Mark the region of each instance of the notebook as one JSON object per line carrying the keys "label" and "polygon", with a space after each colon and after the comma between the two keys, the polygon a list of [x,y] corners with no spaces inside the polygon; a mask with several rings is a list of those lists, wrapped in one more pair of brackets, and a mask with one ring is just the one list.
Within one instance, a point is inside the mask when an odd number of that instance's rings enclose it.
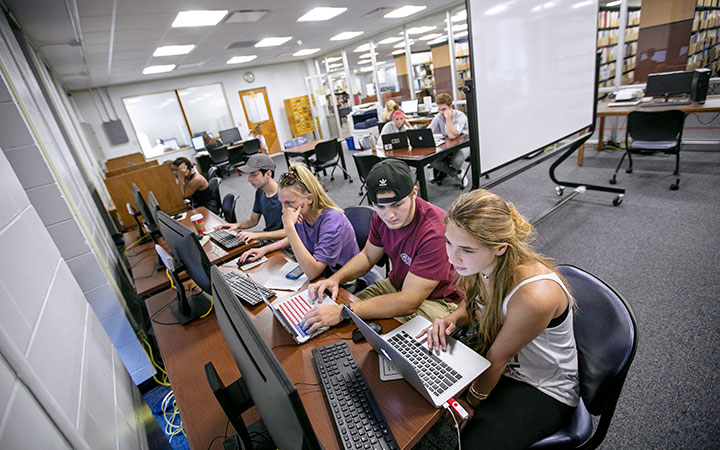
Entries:
{"label": "notebook", "polygon": [[407,130],[407,137],[409,141],[411,147],[425,148],[436,147],[436,143],[431,128],[423,128],[421,129]]}
{"label": "notebook", "polygon": [[408,148],[408,141],[406,132],[400,132],[396,133],[391,133],[382,135],[383,149],[387,150],[398,149],[404,149]]}
{"label": "notebook", "polygon": [[[450,337],[447,338],[447,350],[436,353],[428,351],[425,336],[420,340],[415,339],[416,335],[432,324],[424,317],[418,316],[383,336],[377,334],[349,309],[344,307],[360,331],[377,353],[382,354],[403,377],[425,398],[436,407],[440,407],[452,397],[461,391],[491,365],[487,360],[462,343]],[[430,369],[423,369],[423,359],[428,359],[431,365]]]}

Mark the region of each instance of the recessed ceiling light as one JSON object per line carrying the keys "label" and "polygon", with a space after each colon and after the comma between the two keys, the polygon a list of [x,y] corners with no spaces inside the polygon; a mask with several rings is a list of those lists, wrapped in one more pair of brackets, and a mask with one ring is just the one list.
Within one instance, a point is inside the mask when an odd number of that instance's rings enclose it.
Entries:
{"label": "recessed ceiling light", "polygon": [[363,31],[346,31],[348,32],[343,32],[336,35],[330,38],[330,40],[334,41],[341,40],[346,40],[351,39],[360,35],[364,33]]}
{"label": "recessed ceiling light", "polygon": [[417,34],[423,34],[428,32],[437,28],[437,26],[422,26],[418,27],[408,28],[407,33],[412,35]]}
{"label": "recessed ceiling light", "polygon": [[316,53],[321,50],[319,49],[321,48],[311,48],[307,49],[302,49],[294,53],[293,56],[305,56],[310,55]]}
{"label": "recessed ceiling light", "polygon": [[341,68],[343,67],[343,64],[332,64],[328,65],[329,70],[330,69],[334,69]]}
{"label": "recessed ceiling light", "polygon": [[[358,57],[360,58],[371,58],[371,53],[369,52],[364,54],[363,54]],[[374,52],[375,55],[378,55],[378,52]]]}
{"label": "recessed ceiling light", "polygon": [[265,47],[278,46],[283,44],[291,40],[292,38],[290,35],[285,37],[270,37],[264,38],[255,44],[255,47]]}
{"label": "recessed ceiling light", "polygon": [[357,47],[352,51],[356,53],[366,52],[370,50],[370,46],[368,42]]}
{"label": "recessed ceiling light", "polygon": [[466,30],[458,33],[454,34],[454,38],[459,38],[464,37],[468,35],[468,31]]}
{"label": "recessed ceiling light", "polygon": [[297,19],[297,21],[325,21],[333,18],[347,10],[347,8],[343,7],[316,7]]}
{"label": "recessed ceiling light", "polygon": [[226,62],[226,64],[236,64],[249,62],[257,58],[257,55],[246,55],[244,56],[237,56],[233,57]]}
{"label": "recessed ceiling light", "polygon": [[188,45],[171,45],[158,47],[153,54],[154,57],[169,56],[178,55],[182,55],[190,53],[195,47],[195,45],[190,44]]}
{"label": "recessed ceiling light", "polygon": [[405,50],[401,49],[397,50],[396,50],[391,53],[392,54],[394,55],[403,54],[405,53]]}
{"label": "recessed ceiling light", "polygon": [[424,35],[424,36],[417,38],[420,40],[427,41],[432,40],[438,38],[442,36],[442,34],[438,33],[431,33],[433,34]]}
{"label": "recessed ceiling light", "polygon": [[403,37],[388,37],[378,42],[378,44],[392,44],[401,41],[405,40],[404,39]]}
{"label": "recessed ceiling light", "polygon": [[427,8],[427,6],[423,6],[405,5],[388,13],[384,15],[384,18],[403,18],[411,15],[421,11]]}
{"label": "recessed ceiling light", "polygon": [[571,8],[578,8],[590,5],[592,4],[592,1],[588,0],[580,2],[574,4]]}
{"label": "recessed ceiling light", "polygon": [[149,66],[144,68],[142,73],[145,74],[154,74],[172,71],[176,66],[175,64],[172,64],[168,65],[157,65]]}
{"label": "recessed ceiling light", "polygon": [[[458,25],[453,24],[453,28],[452,26],[454,32],[457,31],[466,30],[468,25],[466,24],[468,23],[465,23],[461,24],[456,24]],[[447,28],[444,29],[447,30]]]}
{"label": "recessed ceiling light", "polygon": [[442,36],[438,38],[430,41],[429,40],[428,45],[434,45],[442,43],[447,42],[447,38],[446,36]]}
{"label": "recessed ceiling light", "polygon": [[612,1],[606,4],[605,6],[609,6],[607,7],[613,6],[617,6],[621,4],[622,3],[621,0],[616,0],[618,1]]}
{"label": "recessed ceiling light", "polygon": [[232,12],[230,16],[224,21],[224,24],[239,23],[252,23],[256,22],[266,15],[270,10],[240,10]]}
{"label": "recessed ceiling light", "polygon": [[188,11],[180,11],[174,20],[171,26],[174,27],[187,27],[210,26],[214,26],[224,18],[228,11],[226,10],[190,10]]}
{"label": "recessed ceiling light", "polygon": [[370,66],[366,67],[363,67],[359,69],[362,72],[369,72],[373,70],[374,69]]}
{"label": "recessed ceiling light", "polygon": [[[403,42],[401,43],[399,43],[393,46],[393,48],[405,48],[405,43]],[[411,45],[415,43],[415,41],[413,40],[409,40],[409,44]]]}
{"label": "recessed ceiling light", "polygon": [[454,22],[465,21],[467,18],[467,13],[465,9],[464,9],[459,12],[451,17],[451,21]]}
{"label": "recessed ceiling light", "polygon": [[358,62],[358,64],[368,64],[372,62],[371,60],[363,59]]}
{"label": "recessed ceiling light", "polygon": [[329,63],[341,60],[343,58],[339,57],[330,57],[325,60]]}

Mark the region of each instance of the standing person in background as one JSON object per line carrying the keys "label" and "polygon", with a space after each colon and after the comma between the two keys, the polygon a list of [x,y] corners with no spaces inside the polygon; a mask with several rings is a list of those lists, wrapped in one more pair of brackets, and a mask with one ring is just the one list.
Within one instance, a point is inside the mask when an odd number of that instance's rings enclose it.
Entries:
{"label": "standing person in background", "polygon": [[[455,139],[463,135],[467,136],[469,133],[469,126],[467,117],[463,112],[455,110],[452,105],[453,101],[451,96],[446,93],[437,94],[436,101],[438,109],[438,113],[433,119],[429,126],[434,134],[442,134],[445,138],[450,140]],[[433,181],[440,181],[447,176],[452,177],[460,186],[464,186],[465,180],[461,179],[460,175],[463,163],[469,155],[469,147],[464,147],[454,151],[446,158],[434,161],[431,166],[439,172]]]}
{"label": "standing person in background", "polygon": [[250,139],[258,139],[260,143],[261,151],[267,155],[269,152],[264,136],[262,134],[261,126],[262,125],[258,124],[250,131],[249,136]]}
{"label": "standing person in background", "polygon": [[208,181],[204,178],[187,158],[180,157],[173,161],[171,169],[176,179],[176,182],[184,199],[190,199],[195,207],[205,207],[217,215],[220,210],[220,206],[210,190]]}
{"label": "standing person in background", "polygon": [[394,100],[388,100],[385,105],[385,108],[382,114],[382,121],[385,122],[389,122],[392,118],[393,113],[401,108],[399,106]]}

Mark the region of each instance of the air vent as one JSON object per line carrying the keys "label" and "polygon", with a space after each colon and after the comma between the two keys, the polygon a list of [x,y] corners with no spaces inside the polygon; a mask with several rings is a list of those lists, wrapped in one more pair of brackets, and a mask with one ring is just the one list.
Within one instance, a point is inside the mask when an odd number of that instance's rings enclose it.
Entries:
{"label": "air vent", "polygon": [[251,23],[256,22],[259,20],[269,12],[269,10],[241,10],[233,12],[224,23]]}
{"label": "air vent", "polygon": [[228,45],[225,49],[230,50],[230,49],[245,48],[254,47],[254,45],[258,42],[254,40],[255,41],[237,41],[232,43]]}
{"label": "air vent", "polygon": [[365,18],[383,18],[383,16],[393,10],[397,9],[397,7],[380,7],[371,11],[363,16]]}

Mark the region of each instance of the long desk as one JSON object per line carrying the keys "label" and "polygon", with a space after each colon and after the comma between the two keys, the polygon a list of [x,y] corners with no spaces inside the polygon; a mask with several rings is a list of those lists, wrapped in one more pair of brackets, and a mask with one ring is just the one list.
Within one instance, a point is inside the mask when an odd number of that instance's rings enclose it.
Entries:
{"label": "long desk", "polygon": [[447,140],[440,146],[428,148],[412,148],[389,150],[384,150],[378,147],[374,150],[366,150],[358,153],[358,155],[375,155],[384,158],[391,158],[403,160],[410,166],[416,168],[418,182],[420,186],[420,197],[428,201],[428,194],[427,183],[424,170],[425,166],[436,160],[444,157],[454,150],[470,145],[470,139],[463,135],[455,139]]}
{"label": "long desk", "polygon": [[[597,149],[602,151],[603,145],[603,141],[605,118],[609,116],[626,116],[636,110],[647,111],[682,110],[685,114],[698,113],[720,112],[720,95],[713,96],[708,96],[705,103],[701,104],[696,102],[686,105],[674,105],[655,107],[642,107],[642,103],[634,106],[628,106],[612,107],[608,106],[609,101],[603,101],[598,103],[596,115],[599,119],[598,130],[598,142]],[[582,165],[583,157],[583,148],[578,150],[578,165]]]}
{"label": "long desk", "polygon": [[[157,257],[155,252],[154,243],[151,241],[128,250],[127,255],[138,296],[144,298],[168,288],[171,284],[164,270],[160,271],[155,271],[155,264]],[[212,265],[220,264],[236,257],[248,249],[257,246],[257,241],[251,241],[227,252],[213,241],[209,240],[202,246]],[[191,230],[195,229],[190,220],[191,216],[198,213],[202,214],[204,218],[206,229],[210,230],[217,226],[228,223],[204,207],[200,207],[192,210],[188,210],[185,219],[178,221]],[[127,245],[137,239],[138,235],[137,231],[125,233],[124,238]]]}
{"label": "long desk", "polygon": [[[224,435],[227,419],[209,388],[205,378],[204,367],[207,362],[212,362],[225,386],[235,381],[240,375],[219,328],[214,312],[207,317],[185,326],[166,324],[177,323],[168,306],[175,301],[175,292],[165,291],[146,300],[146,304],[153,321],[152,325],[179,408],[184,428],[191,448],[206,449],[214,437]],[[378,377],[378,357],[367,342],[354,343],[349,339],[348,344],[372,391],[400,447],[411,448],[443,414],[436,409],[403,380],[383,382]],[[349,323],[342,324],[300,346],[296,345],[285,329],[277,321],[265,305],[245,307],[264,340],[273,351],[293,383],[319,383],[311,356],[312,349],[335,342],[340,339],[331,332],[348,339],[355,327]],[[323,394],[319,386],[295,385],[316,434],[326,450],[341,447]],[[250,271],[259,283],[286,262],[286,255],[276,251],[268,261]],[[384,334],[399,325],[395,320],[381,320]],[[246,425],[250,425],[258,417],[254,409],[243,414]],[[340,291],[339,302],[348,302],[355,297],[345,291]],[[221,271],[238,270],[232,261],[220,267]]]}
{"label": "long desk", "polygon": [[[290,158],[300,156],[304,158],[305,164],[309,166],[309,157],[315,154],[315,146],[320,143],[326,140],[313,140],[299,146],[286,149],[281,149],[286,161],[287,167],[291,165]],[[341,150],[339,151],[340,163],[347,172],[347,168],[344,156],[344,152]],[[343,173],[344,178],[347,179],[349,175]]]}

